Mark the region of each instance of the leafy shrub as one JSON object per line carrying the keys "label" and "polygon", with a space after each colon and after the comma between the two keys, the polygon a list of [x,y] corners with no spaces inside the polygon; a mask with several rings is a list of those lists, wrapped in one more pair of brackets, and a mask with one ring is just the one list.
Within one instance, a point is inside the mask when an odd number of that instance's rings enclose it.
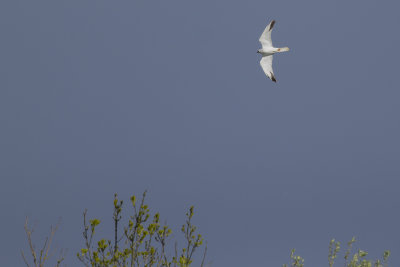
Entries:
{"label": "leafy shrub", "polygon": [[[353,254],[352,258],[349,258],[352,252],[352,246],[356,240],[354,236],[347,244],[348,246],[344,256],[345,263],[344,267],[388,267],[388,257],[391,255],[389,250],[384,251],[382,259],[371,260],[365,259],[368,254],[367,252],[362,250],[358,250],[358,252]],[[337,256],[340,250],[340,242],[335,241],[335,239],[332,239],[329,244],[329,252],[328,257],[329,267],[332,267]],[[292,249],[290,256],[290,266],[297,267],[304,267],[304,260],[302,257],[294,255],[296,249]],[[284,263],[283,267],[287,267],[288,265]]]}
{"label": "leafy shrub", "polygon": [[[170,257],[168,253],[167,241],[172,232],[168,226],[160,224],[160,216],[158,212],[151,216],[149,208],[145,203],[146,191],[138,204],[134,195],[129,199],[134,213],[129,217],[128,224],[123,227],[123,234],[119,233],[123,201],[118,199],[117,194],[114,195],[113,219],[114,223],[114,240],[101,239],[95,243],[94,238],[97,228],[101,222],[98,218],[87,220],[87,209],[83,214],[83,227],[84,247],[77,254],[78,259],[87,267],[137,267],[142,266],[149,267],[153,266],[162,267],[189,267],[193,262],[193,255],[203,243],[202,235],[196,233],[196,228],[192,223],[194,209],[192,205],[186,215],[186,222],[182,226],[181,231],[184,235],[185,245],[178,254],[178,246],[175,242],[174,256]],[[388,267],[388,259],[391,251],[385,250],[381,259],[371,260],[367,258],[368,252],[359,249],[356,253],[352,254],[352,246],[356,240],[354,236],[347,244],[347,248],[344,255],[344,267]],[[51,228],[50,235],[46,238],[41,250],[36,250],[32,238],[33,229],[28,227],[28,220],[25,221],[25,228],[33,264],[29,264],[27,257],[21,252],[23,260],[27,266],[44,267],[49,260],[52,241],[59,224]],[[340,243],[332,239],[329,244],[328,262],[329,267],[333,266],[340,250]],[[290,252],[290,265],[284,264],[283,267],[304,267],[304,260],[301,256],[295,255],[295,248]],[[65,253],[61,251],[55,266],[58,267],[63,262]],[[200,267],[204,266],[207,249],[206,245],[205,247]]]}
{"label": "leafy shrub", "polygon": [[[181,231],[184,235],[186,244],[178,255],[177,245],[175,242],[175,256],[169,257],[167,251],[167,240],[172,232],[168,226],[160,224],[160,216],[158,212],[151,216],[149,208],[145,203],[146,192],[144,192],[139,204],[137,203],[135,195],[130,198],[131,205],[133,209],[133,214],[129,218],[128,225],[123,227],[123,234],[119,235],[121,216],[123,201],[118,199],[117,194],[114,197],[114,209],[113,213],[114,227],[114,240],[101,239],[96,243],[93,242],[97,227],[100,223],[100,220],[96,219],[87,220],[87,211],[85,210],[83,214],[84,227],[83,236],[85,241],[85,245],[77,255],[78,259],[87,267],[109,267],[120,266],[124,267],[133,266],[162,266],[171,267],[169,266],[188,267],[193,261],[193,256],[195,252],[203,243],[203,239],[201,235],[196,233],[196,228],[192,223],[192,218],[195,210],[192,205],[186,215],[186,223],[182,226]],[[206,254],[206,246],[201,264],[203,267]]]}

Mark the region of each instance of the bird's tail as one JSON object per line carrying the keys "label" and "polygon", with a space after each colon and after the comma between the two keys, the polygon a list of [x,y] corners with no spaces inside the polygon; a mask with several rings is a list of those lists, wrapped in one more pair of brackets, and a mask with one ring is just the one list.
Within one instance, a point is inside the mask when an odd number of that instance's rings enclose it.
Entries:
{"label": "bird's tail", "polygon": [[283,48],[279,48],[278,47],[277,52],[286,52],[290,50],[288,47],[284,47]]}

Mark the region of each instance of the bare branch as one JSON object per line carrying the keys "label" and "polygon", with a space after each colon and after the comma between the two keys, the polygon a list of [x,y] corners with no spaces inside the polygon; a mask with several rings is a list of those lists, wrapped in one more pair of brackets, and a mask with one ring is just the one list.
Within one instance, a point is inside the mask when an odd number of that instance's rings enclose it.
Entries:
{"label": "bare branch", "polygon": [[[39,259],[35,248],[35,246],[32,239],[32,233],[34,232],[34,228],[29,228],[28,223],[28,218],[26,217],[24,228],[27,236],[27,240],[29,245],[30,252],[32,256],[33,264],[34,267],[44,267],[44,265],[49,258],[49,251],[51,250],[51,246],[53,238],[59,226],[60,222],[61,221],[58,222],[54,228],[53,227],[49,228],[51,229],[49,236],[47,236],[43,245],[39,252]],[[21,255],[25,263],[28,267],[30,266],[26,257],[22,250]],[[58,261],[60,264],[63,259],[63,257],[61,257]]]}
{"label": "bare branch", "polygon": [[206,243],[203,256],[201,264],[201,267],[205,266],[204,265],[204,262],[206,257],[207,251],[207,241]]}
{"label": "bare branch", "polygon": [[30,267],[30,265],[29,265],[25,256],[22,250],[21,251],[21,255],[24,261],[27,266],[28,267]]}

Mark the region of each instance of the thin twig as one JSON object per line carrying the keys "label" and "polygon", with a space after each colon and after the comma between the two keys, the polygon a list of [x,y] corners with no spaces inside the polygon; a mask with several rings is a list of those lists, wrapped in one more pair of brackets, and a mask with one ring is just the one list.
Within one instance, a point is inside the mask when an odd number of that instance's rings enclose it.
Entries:
{"label": "thin twig", "polygon": [[201,267],[205,266],[204,265],[204,262],[206,257],[207,251],[207,241],[206,243],[203,256],[201,264]]}

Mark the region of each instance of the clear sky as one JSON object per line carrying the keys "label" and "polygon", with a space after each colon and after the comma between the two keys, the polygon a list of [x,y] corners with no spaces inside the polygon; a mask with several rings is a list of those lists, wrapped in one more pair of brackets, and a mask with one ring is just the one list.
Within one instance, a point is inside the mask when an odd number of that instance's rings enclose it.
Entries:
{"label": "clear sky", "polygon": [[[149,205],[178,230],[187,208],[195,204],[195,223],[208,241],[209,259],[215,267],[246,266],[279,266],[288,261],[290,249],[295,248],[305,258],[307,266],[327,266],[328,243],[333,236],[345,244],[354,234],[359,240],[356,246],[369,251],[372,257],[377,257],[386,249],[392,250],[391,264],[400,265],[399,227],[400,223],[400,115],[399,67],[400,57],[400,2],[371,0],[310,1],[174,0],[138,1],[134,0],[110,1],[1,0],[0,5],[0,185],[1,235],[0,251],[2,266],[23,266],[18,249],[27,249],[23,228],[26,215],[36,224],[36,237],[46,235],[49,226],[62,217],[62,224],[55,241],[58,248],[68,248],[66,264],[79,267],[75,254],[83,244],[81,236],[82,211],[88,207],[90,217],[99,217],[104,227],[111,226],[112,199],[115,191],[126,201],[131,194],[139,195],[147,188]],[[274,57],[275,84],[266,77],[259,65],[259,36],[271,19],[277,20],[272,36],[275,46],[289,46],[291,51]]]}

